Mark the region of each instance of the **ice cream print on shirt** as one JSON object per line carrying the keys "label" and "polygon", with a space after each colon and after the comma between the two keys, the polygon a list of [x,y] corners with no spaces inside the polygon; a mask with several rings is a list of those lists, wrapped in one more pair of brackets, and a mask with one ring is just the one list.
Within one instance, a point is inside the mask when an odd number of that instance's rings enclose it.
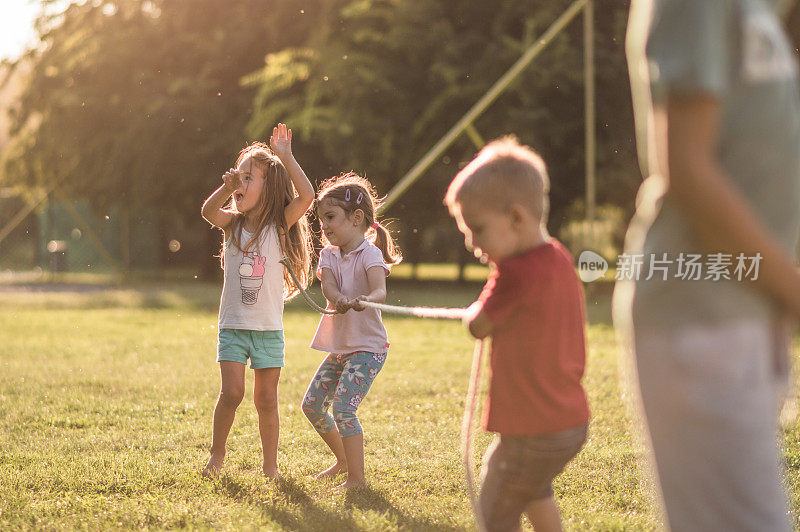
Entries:
{"label": "ice cream print on shirt", "polygon": [[263,282],[263,276],[265,271],[264,266],[266,258],[259,255],[253,252],[247,252],[243,254],[241,263],[239,267],[240,280],[242,293],[242,303],[252,305],[257,302],[258,294]]}

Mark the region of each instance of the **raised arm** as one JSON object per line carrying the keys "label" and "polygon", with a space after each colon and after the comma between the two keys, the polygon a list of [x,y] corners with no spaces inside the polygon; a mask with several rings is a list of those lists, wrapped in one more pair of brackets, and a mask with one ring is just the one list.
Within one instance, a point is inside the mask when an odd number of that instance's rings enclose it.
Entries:
{"label": "raised arm", "polygon": [[201,211],[203,218],[214,226],[227,230],[235,214],[234,211],[229,211],[222,208],[230,197],[241,185],[241,179],[238,172],[231,168],[223,176],[223,185],[217,189],[205,200]]}
{"label": "raised arm", "polygon": [[270,146],[286,168],[290,178],[298,194],[285,208],[285,216],[287,227],[291,227],[295,223],[304,215],[313,202],[315,195],[313,187],[308,178],[293,155],[291,146],[292,132],[285,124],[280,123],[277,127],[273,128],[273,133],[270,139]]}
{"label": "raised arm", "polygon": [[661,169],[669,184],[669,194],[685,214],[692,232],[708,251],[754,256],[759,252],[762,258],[758,277],[754,285],[796,319],[800,317],[800,278],[791,259],[751,207],[748,201],[733,184],[719,163],[717,155],[718,130],[720,121],[720,105],[715,98],[708,96],[695,96],[690,98],[671,98],[666,106],[656,109],[655,125],[658,129],[659,144],[657,148]]}

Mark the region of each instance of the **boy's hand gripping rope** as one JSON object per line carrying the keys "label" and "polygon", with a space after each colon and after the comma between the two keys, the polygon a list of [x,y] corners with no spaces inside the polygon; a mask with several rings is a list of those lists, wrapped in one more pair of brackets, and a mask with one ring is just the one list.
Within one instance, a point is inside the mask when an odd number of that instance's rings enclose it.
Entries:
{"label": "boy's hand gripping rope", "polygon": [[[461,437],[462,463],[464,467],[467,489],[479,532],[486,530],[476,495],[472,459],[472,447],[471,430],[477,396],[484,342],[480,339],[475,342],[469,383],[462,422]],[[461,308],[407,307],[361,301],[363,306],[377,309],[381,311],[424,318],[439,319],[463,319],[467,309]],[[316,304],[301,285],[294,272],[287,256],[279,261],[285,266],[299,291],[310,306],[319,312],[325,314],[336,314],[335,310],[326,309]]]}

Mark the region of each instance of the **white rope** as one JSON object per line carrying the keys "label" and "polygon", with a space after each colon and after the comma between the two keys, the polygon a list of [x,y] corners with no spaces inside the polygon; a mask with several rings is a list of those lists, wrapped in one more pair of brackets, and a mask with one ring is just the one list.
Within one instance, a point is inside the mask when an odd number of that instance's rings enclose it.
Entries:
{"label": "white rope", "polygon": [[296,287],[309,305],[317,311],[323,314],[336,314],[336,310],[329,310],[319,306],[307,293],[301,284],[292,268],[291,262],[287,256],[284,256],[279,262],[283,264],[294,282]]}
{"label": "white rope", "polygon": [[[409,307],[390,305],[381,303],[367,302],[360,302],[363,306],[377,309],[386,312],[413,316],[421,318],[442,319],[450,319],[459,320],[463,319],[466,309],[460,308],[444,308],[424,307],[420,306],[416,307]],[[292,268],[291,263],[287,256],[279,260],[286,268],[303,297],[310,306],[319,312],[325,314],[337,314],[336,310],[325,309],[317,304],[307,293],[302,287]]]}
{"label": "white rope", "polygon": [[[482,532],[487,531],[476,493],[473,462],[472,457],[472,426],[477,399],[484,344],[483,339],[476,339],[475,344],[461,430],[461,441],[462,461],[465,477],[467,491],[475,517],[478,531]],[[375,308],[384,312],[415,316],[421,318],[446,319],[463,319],[466,309],[458,308],[405,307],[368,302],[360,302],[366,307]]]}
{"label": "white rope", "polygon": [[391,305],[380,303],[362,301],[361,304],[366,307],[373,308],[386,312],[423,318],[438,319],[450,319],[459,320],[463,319],[466,309],[460,308],[441,308],[417,306],[418,307],[408,307]]}
{"label": "white rope", "polygon": [[476,494],[474,475],[474,467],[472,461],[472,425],[477,397],[484,344],[483,339],[476,339],[475,344],[469,381],[461,432],[462,454],[462,460],[468,492],[479,532],[486,531],[485,523]]}
{"label": "white rope", "polygon": [[[484,343],[482,339],[477,339],[475,344],[461,432],[462,456],[462,462],[464,469],[467,490],[476,520],[479,532],[484,532],[486,528],[476,495],[472,458],[472,447],[471,430],[476,403]],[[431,319],[449,319],[462,320],[467,309],[463,308],[408,307],[361,301],[363,306],[391,313]],[[285,266],[300,292],[308,304],[317,311],[324,314],[336,314],[336,310],[328,310],[316,304],[301,285],[294,272],[287,256],[279,261]]]}

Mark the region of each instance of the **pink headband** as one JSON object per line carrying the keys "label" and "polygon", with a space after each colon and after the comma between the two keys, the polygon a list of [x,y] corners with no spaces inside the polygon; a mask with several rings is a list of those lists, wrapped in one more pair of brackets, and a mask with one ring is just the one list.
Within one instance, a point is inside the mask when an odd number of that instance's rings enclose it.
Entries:
{"label": "pink headband", "polygon": [[371,225],[372,228],[377,230],[380,224],[376,221]]}

